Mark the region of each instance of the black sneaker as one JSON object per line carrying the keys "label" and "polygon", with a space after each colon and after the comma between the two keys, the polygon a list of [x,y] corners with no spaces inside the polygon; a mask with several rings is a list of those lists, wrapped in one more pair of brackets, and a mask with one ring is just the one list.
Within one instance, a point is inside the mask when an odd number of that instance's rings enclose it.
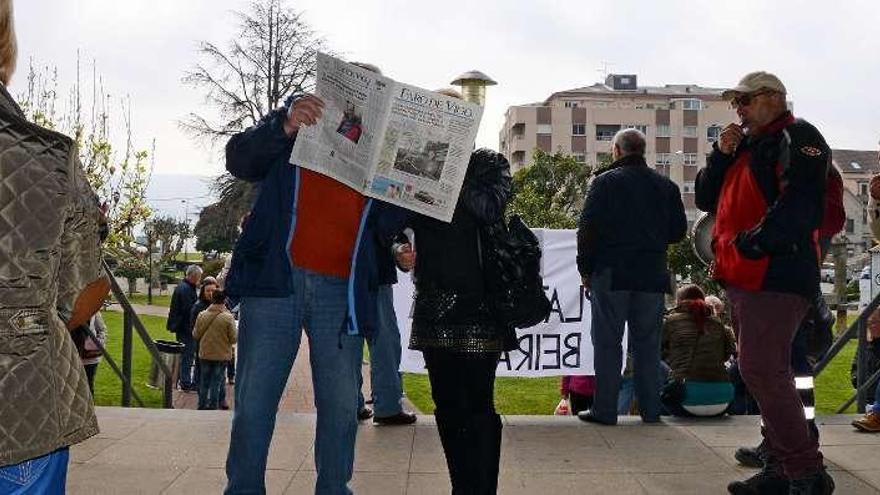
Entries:
{"label": "black sneaker", "polygon": [[742,481],[735,481],[730,483],[727,488],[729,493],[735,495],[789,495],[790,483],[784,476],[778,466],[766,467],[752,477]]}
{"label": "black sneaker", "polygon": [[735,459],[742,465],[746,467],[759,468],[763,468],[765,465],[768,453],[765,442],[763,441],[756,447],[741,447],[737,449],[734,455]]}
{"label": "black sneaker", "polygon": [[364,407],[358,411],[357,416],[358,421],[364,421],[369,419],[373,417],[373,410],[367,407]]}
{"label": "black sneaker", "polygon": [[406,411],[402,411],[398,414],[386,417],[373,416],[373,424],[379,426],[385,426],[408,425],[415,423],[417,420],[416,414]]}
{"label": "black sneaker", "polygon": [[809,477],[791,481],[789,495],[830,495],[834,492],[835,486],[833,479],[824,468],[822,470]]}

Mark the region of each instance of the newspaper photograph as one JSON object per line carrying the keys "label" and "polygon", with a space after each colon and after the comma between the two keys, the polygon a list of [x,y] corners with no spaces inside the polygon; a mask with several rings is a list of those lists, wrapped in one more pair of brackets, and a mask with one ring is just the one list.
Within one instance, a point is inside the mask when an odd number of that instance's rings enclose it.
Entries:
{"label": "newspaper photograph", "polygon": [[377,136],[381,136],[382,129],[387,118],[392,80],[371,71],[320,53],[317,58],[316,94],[325,104],[322,117],[316,125],[300,128],[290,162],[300,166],[329,176],[361,192],[370,182],[371,165]]}
{"label": "newspaper photograph", "polygon": [[450,221],[458,198],[482,114],[482,107],[459,99],[401,83],[326,55],[319,53],[316,95],[325,102],[324,114],[318,124],[300,131],[290,159],[291,163],[330,176],[367,195],[445,221]]}

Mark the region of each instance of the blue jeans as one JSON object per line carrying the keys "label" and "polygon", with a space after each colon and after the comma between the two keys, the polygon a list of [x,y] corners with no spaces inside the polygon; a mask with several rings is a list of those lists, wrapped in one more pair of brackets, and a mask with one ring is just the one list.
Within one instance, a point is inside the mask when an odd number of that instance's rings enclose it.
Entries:
{"label": "blue jeans", "polygon": [[657,421],[660,415],[659,384],[661,330],[664,306],[663,293],[611,290],[611,270],[602,270],[591,277],[592,304],[591,309],[591,337],[594,348],[594,364],[596,375],[596,391],[592,410],[594,415],[602,421],[614,423],[617,419],[618,399],[621,384],[622,354],[622,342],[625,325],[628,324],[628,341],[633,358],[633,371],[634,387],[642,418],[648,421]]}
{"label": "blue jeans", "polygon": [[300,344],[302,330],[307,331],[317,416],[315,447],[315,460],[317,471],[316,494],[350,494],[347,484],[352,477],[357,426],[357,384],[364,341],[362,337],[348,335],[345,330],[347,311],[347,280],[292,268],[293,295],[279,298],[244,298],[241,303],[234,409],[230,446],[226,464],[228,483],[225,494],[265,493],[265,473],[268,452],[273,433],[278,406]]}
{"label": "blue jeans", "polygon": [[189,389],[193,388],[198,377],[193,378],[193,369],[197,354],[196,343],[191,333],[187,332],[181,332],[176,334],[177,341],[185,345],[181,358],[181,362],[178,380],[178,385],[183,389]]}
{"label": "blue jeans", "polygon": [[220,401],[223,397],[222,391],[225,387],[225,370],[227,363],[226,361],[216,361],[199,359],[201,375],[199,381],[198,409],[208,409],[213,410],[218,409]]}
{"label": "blue jeans", "polygon": [[[622,377],[621,382],[617,405],[618,415],[628,415],[631,409],[632,403],[635,398],[634,379],[631,377]],[[657,389],[661,390],[669,374],[670,369],[666,363],[661,360],[659,367]]]}
{"label": "blue jeans", "polygon": [[[400,333],[393,303],[393,285],[380,285],[378,289],[377,304],[378,327],[375,333],[367,341],[370,353],[370,360],[371,392],[374,403],[374,413],[376,417],[389,417],[401,413],[402,386],[399,370],[402,349],[400,339]],[[361,389],[362,377],[359,373],[358,401],[359,409],[364,408],[364,397]]]}
{"label": "blue jeans", "polygon": [[43,456],[16,464],[0,467],[0,493],[7,495],[44,494],[65,494],[66,481],[69,457],[69,449],[65,447]]}

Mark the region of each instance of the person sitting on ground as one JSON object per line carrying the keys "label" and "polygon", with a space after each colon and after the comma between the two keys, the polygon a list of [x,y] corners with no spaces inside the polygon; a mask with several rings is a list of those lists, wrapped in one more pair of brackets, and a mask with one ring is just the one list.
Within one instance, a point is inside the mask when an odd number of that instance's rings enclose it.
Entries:
{"label": "person sitting on ground", "polygon": [[595,390],[595,375],[584,375],[580,376],[570,375],[565,375],[561,377],[560,391],[562,400],[559,405],[564,405],[564,401],[568,403],[568,411],[564,412],[558,405],[557,410],[557,415],[565,415],[569,414],[576,415],[581,411],[589,410],[593,403],[593,397]]}
{"label": "person sitting on ground", "polygon": [[[735,341],[732,331],[724,326],[706,303],[702,289],[695,285],[689,285],[679,289],[676,295],[677,304],[666,317],[663,327],[662,352],[664,361],[671,367],[670,379],[661,396],[667,410],[675,416],[712,416],[725,413],[733,397],[733,388],[724,365],[735,351]],[[671,392],[676,388],[682,393]]]}
{"label": "person sitting on ground", "polygon": [[199,409],[218,409],[221,389],[224,385],[226,363],[232,358],[232,347],[236,340],[236,330],[233,316],[226,308],[225,303],[226,297],[224,291],[217,289],[212,293],[212,303],[205,311],[201,312],[196,320],[193,332],[193,337],[199,344],[199,355],[201,374],[199,382]]}

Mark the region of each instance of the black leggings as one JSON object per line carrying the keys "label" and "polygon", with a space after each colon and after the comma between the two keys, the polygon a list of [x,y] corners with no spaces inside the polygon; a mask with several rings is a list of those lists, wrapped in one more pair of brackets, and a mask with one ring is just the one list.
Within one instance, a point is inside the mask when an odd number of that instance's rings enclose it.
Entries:
{"label": "black leggings", "polygon": [[436,408],[435,417],[449,471],[453,495],[483,495],[496,493],[501,441],[501,421],[494,408],[494,386],[495,372],[501,353],[458,353],[442,349],[430,349],[423,352]]}
{"label": "black leggings", "polygon": [[434,403],[438,411],[445,413],[466,415],[494,413],[494,385],[496,369],[501,353],[461,353],[440,349],[426,349],[423,353],[428,371]]}

